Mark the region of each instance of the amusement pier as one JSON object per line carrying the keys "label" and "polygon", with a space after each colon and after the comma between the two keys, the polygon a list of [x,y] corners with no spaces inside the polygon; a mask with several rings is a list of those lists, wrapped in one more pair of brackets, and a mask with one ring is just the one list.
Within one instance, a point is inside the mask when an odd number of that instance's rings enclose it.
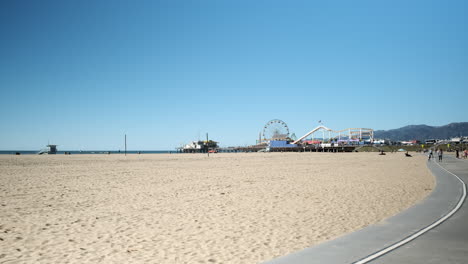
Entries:
{"label": "amusement pier", "polygon": [[364,146],[374,144],[374,130],[369,128],[350,128],[339,130],[333,130],[321,124],[304,135],[298,138],[293,132],[291,135],[287,125],[284,121],[277,119],[273,119],[266,123],[263,128],[255,145],[220,148],[216,141],[209,140],[203,141],[194,141],[178,149],[179,152],[186,153],[240,152],[350,152],[355,151]]}

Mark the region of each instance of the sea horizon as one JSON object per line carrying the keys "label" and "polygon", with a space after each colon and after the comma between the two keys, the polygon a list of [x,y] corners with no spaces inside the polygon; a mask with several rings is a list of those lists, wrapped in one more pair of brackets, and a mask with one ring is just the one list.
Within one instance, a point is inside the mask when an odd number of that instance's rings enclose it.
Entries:
{"label": "sea horizon", "polygon": [[[126,150],[61,150],[56,153],[57,154],[65,154],[65,152],[69,153],[70,154],[124,154]],[[177,153],[177,150],[172,150],[127,150],[126,153],[129,154],[164,154]],[[39,150],[0,150],[0,155],[6,155],[10,154],[12,155],[16,155],[16,153],[25,154],[38,154]]]}

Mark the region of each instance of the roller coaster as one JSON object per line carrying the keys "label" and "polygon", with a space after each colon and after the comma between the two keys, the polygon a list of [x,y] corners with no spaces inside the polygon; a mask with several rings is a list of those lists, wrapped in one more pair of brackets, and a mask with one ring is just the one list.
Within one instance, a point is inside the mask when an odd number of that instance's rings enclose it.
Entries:
{"label": "roller coaster", "polygon": [[315,133],[321,131],[322,133],[322,140],[328,139],[328,141],[335,140],[339,142],[350,141],[366,141],[368,140],[372,142],[374,138],[374,130],[369,128],[349,128],[341,130],[333,130],[327,127],[320,125],[307,133],[303,136],[294,141],[293,144],[297,144],[312,134],[312,138],[315,138]]}

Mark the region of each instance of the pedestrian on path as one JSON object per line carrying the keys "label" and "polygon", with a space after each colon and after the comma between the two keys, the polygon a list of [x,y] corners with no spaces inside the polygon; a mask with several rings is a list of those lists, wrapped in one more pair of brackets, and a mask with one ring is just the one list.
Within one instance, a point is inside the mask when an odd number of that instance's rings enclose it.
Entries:
{"label": "pedestrian on path", "polygon": [[428,159],[430,162],[431,158],[433,158],[433,151],[434,150],[430,149]]}
{"label": "pedestrian on path", "polygon": [[438,153],[438,159],[439,157],[438,161],[441,162],[443,157],[443,153],[442,149],[439,149],[437,153]]}
{"label": "pedestrian on path", "polygon": [[456,158],[459,159],[459,149],[456,149]]}

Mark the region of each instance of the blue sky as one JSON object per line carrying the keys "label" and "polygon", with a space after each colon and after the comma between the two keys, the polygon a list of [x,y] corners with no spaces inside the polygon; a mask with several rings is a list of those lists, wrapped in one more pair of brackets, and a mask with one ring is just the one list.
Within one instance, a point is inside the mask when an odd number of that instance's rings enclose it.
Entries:
{"label": "blue sky", "polygon": [[254,144],[264,124],[274,118],[284,120],[298,137],[317,126],[320,119],[328,127],[336,130],[351,127],[368,127],[376,129],[390,129],[412,124],[442,125],[452,122],[467,121],[466,106],[468,93],[468,1],[148,1],[103,1],[1,1],[0,6],[0,126],[0,149],[40,149],[49,141],[58,145],[61,150],[86,149],[123,149],[123,134],[128,134],[128,148],[135,150],[170,149],[204,136],[206,132],[223,146]]}

